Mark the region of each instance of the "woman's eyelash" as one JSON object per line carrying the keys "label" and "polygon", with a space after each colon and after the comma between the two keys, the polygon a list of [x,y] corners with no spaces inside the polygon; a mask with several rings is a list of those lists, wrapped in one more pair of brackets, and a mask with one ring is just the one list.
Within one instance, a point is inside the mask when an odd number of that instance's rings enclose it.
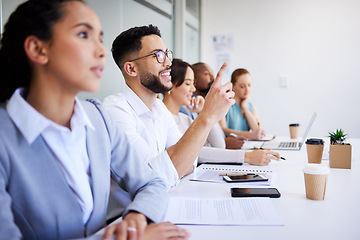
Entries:
{"label": "woman's eyelash", "polygon": [[87,32],[80,32],[78,35],[83,38],[87,38],[88,36]]}

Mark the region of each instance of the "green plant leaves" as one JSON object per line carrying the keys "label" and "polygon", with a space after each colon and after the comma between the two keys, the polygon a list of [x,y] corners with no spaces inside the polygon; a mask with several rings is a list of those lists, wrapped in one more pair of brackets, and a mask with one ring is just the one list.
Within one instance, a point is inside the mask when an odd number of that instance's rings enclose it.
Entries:
{"label": "green plant leaves", "polygon": [[345,141],[347,134],[343,133],[345,132],[340,128],[341,129],[338,129],[334,132],[329,132],[329,136],[327,136],[331,138],[331,144],[336,143],[343,143]]}

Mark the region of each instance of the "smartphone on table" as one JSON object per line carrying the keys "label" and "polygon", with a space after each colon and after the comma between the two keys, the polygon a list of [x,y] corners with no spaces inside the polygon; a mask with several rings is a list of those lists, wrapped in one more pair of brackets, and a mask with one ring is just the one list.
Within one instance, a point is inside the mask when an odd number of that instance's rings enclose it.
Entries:
{"label": "smartphone on table", "polygon": [[264,181],[268,181],[268,178],[267,178],[263,176],[258,174],[248,173],[249,174],[245,174],[231,175],[223,176],[223,179],[227,182],[253,182]]}
{"label": "smartphone on table", "polygon": [[281,195],[277,188],[243,188],[233,187],[235,188],[231,188],[231,196],[234,197],[262,197],[279,198]]}

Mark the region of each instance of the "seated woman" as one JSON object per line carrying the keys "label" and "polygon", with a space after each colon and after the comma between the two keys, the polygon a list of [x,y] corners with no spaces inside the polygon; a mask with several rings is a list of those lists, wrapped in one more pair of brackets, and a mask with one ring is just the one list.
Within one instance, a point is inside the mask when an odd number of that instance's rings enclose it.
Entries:
{"label": "seated woman", "polygon": [[[169,110],[173,115],[180,131],[184,133],[193,121],[189,116],[179,112],[180,106],[184,105],[189,106],[194,101],[192,97],[195,90],[194,83],[194,72],[189,64],[179,59],[174,59],[171,68],[171,73],[173,88],[170,92],[164,95],[163,101]],[[216,162],[247,163],[257,165],[268,165],[271,160],[278,160],[280,155],[276,152],[267,150],[255,150],[251,152],[247,152],[240,150],[235,150],[225,149],[225,144],[220,148],[205,146],[202,149],[198,157],[199,164],[200,163],[208,162],[206,163]],[[220,136],[216,141],[224,141],[220,134]],[[207,142],[211,142],[210,137]],[[197,108],[201,108],[201,106],[196,106]]]}
{"label": "seated woman", "polygon": [[251,139],[262,139],[265,135],[265,131],[261,127],[256,108],[250,101],[249,96],[251,92],[251,77],[249,72],[245,69],[239,69],[235,70],[232,74],[231,78],[231,82],[233,85],[233,91],[236,93],[234,98],[236,102],[235,104],[231,106],[225,118],[220,121],[220,123],[226,136],[229,136],[231,133],[240,136]]}
{"label": "seated woman", "polygon": [[95,12],[80,0],[29,0],[20,5],[10,16],[1,38],[0,59],[0,197],[0,239],[81,239],[91,235],[106,226],[106,213],[109,199],[111,178],[118,183],[121,188],[127,191],[131,199],[124,211],[122,221],[106,228],[104,238],[110,238],[115,233],[118,239],[163,239],[188,239],[189,235],[186,231],[170,223],[150,223],[161,221],[166,210],[167,196],[166,186],[156,173],[144,164],[141,154],[120,131],[97,101],[81,101],[75,96],[81,91],[93,92],[99,89],[107,51],[102,44],[103,34],[100,22]]}
{"label": "seated woman", "polygon": [[[194,72],[194,85],[196,89],[193,96],[199,96],[199,101],[207,95],[209,90],[211,86],[214,81],[214,77],[212,68],[208,64],[201,62],[199,62],[192,65],[192,69]],[[241,149],[244,143],[244,137],[240,136],[235,137],[233,136],[226,136],[221,126],[219,121],[218,123],[214,125],[209,135],[213,132],[216,132],[221,135],[222,138],[225,138],[225,144],[227,149]],[[179,111],[189,116],[193,119],[195,119],[198,113],[199,109],[195,107],[194,109],[195,104],[191,104],[191,106],[181,106]],[[216,147],[215,144],[211,146]],[[191,100],[197,100],[197,98]],[[217,138],[221,138],[218,135]]]}

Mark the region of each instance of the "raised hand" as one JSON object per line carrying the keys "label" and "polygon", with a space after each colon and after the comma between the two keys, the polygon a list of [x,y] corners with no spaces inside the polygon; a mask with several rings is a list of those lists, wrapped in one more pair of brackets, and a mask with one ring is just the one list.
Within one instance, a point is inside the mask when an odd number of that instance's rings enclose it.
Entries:
{"label": "raised hand", "polygon": [[222,78],[227,67],[227,63],[224,63],[220,69],[205,99],[205,104],[202,113],[207,114],[208,118],[214,123],[218,121],[225,116],[229,109],[231,105],[235,103],[234,97],[235,93],[232,90],[232,84],[229,82],[223,85],[221,85]]}

